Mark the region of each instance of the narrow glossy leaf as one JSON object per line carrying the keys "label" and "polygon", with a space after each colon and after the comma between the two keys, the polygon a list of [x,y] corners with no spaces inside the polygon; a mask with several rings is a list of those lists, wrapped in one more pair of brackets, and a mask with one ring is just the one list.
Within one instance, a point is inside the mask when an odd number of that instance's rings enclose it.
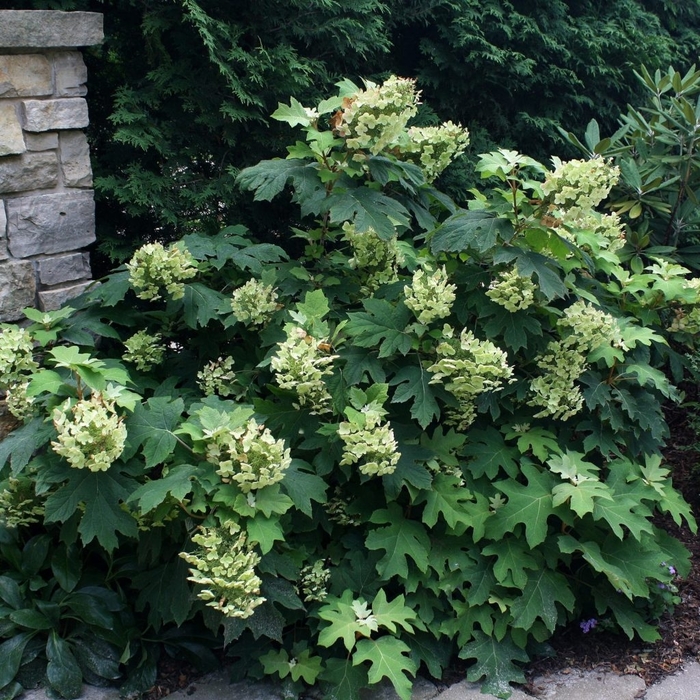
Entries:
{"label": "narrow glossy leaf", "polygon": [[46,648],[46,653],[48,661],[46,673],[48,682],[50,686],[68,700],[79,698],[82,692],[82,672],[67,642],[58,636],[57,632],[52,632],[49,637]]}
{"label": "narrow glossy leaf", "polygon": [[19,670],[26,645],[34,634],[30,632],[21,632],[0,644],[0,689],[12,682]]}
{"label": "narrow glossy leaf", "polygon": [[19,626],[34,630],[46,630],[51,629],[52,623],[41,613],[33,609],[22,609],[11,612],[9,616],[10,620]]}

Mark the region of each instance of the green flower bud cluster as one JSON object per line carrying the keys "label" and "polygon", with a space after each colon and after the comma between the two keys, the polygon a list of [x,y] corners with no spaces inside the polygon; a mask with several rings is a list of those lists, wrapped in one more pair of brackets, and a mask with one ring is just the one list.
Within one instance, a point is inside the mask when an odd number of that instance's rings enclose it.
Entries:
{"label": "green flower bud cluster", "polygon": [[0,387],[6,387],[25,378],[25,376],[39,368],[33,357],[33,340],[29,332],[17,326],[3,326],[0,332]]}
{"label": "green flower bud cluster", "polygon": [[398,149],[404,159],[421,166],[428,182],[435,180],[456,157],[463,153],[469,143],[469,131],[458,124],[448,121],[439,126],[419,127],[410,127],[406,133],[406,139],[400,138]]}
{"label": "green flower bud cluster", "polygon": [[451,410],[449,422],[461,429],[466,429],[473,421],[476,415],[475,401],[478,395],[484,392],[497,390],[512,377],[513,371],[507,362],[507,354],[490,341],[482,341],[476,338],[471,331],[463,330],[458,338],[454,338],[454,329],[446,324],[443,328],[443,341],[436,347],[437,361],[427,369],[433,374],[430,384],[441,383],[458,400],[459,407]]}
{"label": "green flower bud cluster", "polygon": [[404,287],[405,301],[406,306],[413,311],[420,323],[427,325],[434,320],[444,318],[449,315],[455,298],[456,286],[449,283],[446,270],[443,266],[430,273],[423,269],[419,269],[414,272],[411,285]]}
{"label": "green flower bud cluster", "polygon": [[338,434],[344,444],[343,454],[340,465],[350,465],[360,463],[359,469],[362,474],[373,476],[381,476],[393,473],[400,458],[398,450],[398,445],[389,424],[382,422],[386,412],[376,401],[362,407],[360,411],[350,408],[346,408],[346,414],[349,420],[341,422],[338,429]]}
{"label": "green flower bud cluster", "polygon": [[511,312],[527,309],[534,303],[534,293],[537,288],[530,278],[522,276],[521,276],[515,268],[499,273],[496,279],[492,281],[486,295],[493,301]]}
{"label": "green flower bud cluster", "polygon": [[619,168],[601,158],[595,158],[588,160],[574,160],[563,162],[557,157],[552,158],[556,169],[547,176],[542,186],[543,193],[548,196],[552,196],[552,200],[557,207],[564,210],[568,210],[572,217],[581,216],[598,205],[601,201],[607,197],[611,189],[617,182],[619,178]]}
{"label": "green flower bud cluster", "polygon": [[51,443],[55,452],[65,458],[72,467],[80,469],[86,468],[94,472],[106,471],[122,453],[127,435],[127,431],[122,418],[117,415],[113,403],[104,400],[100,393],[95,392],[86,400],[80,400],[75,403],[68,401],[53,411],[53,422],[58,434],[56,440]]}
{"label": "green flower bud cluster", "polygon": [[145,331],[139,331],[124,342],[127,352],[123,354],[122,359],[127,362],[133,363],[139,371],[146,371],[162,362],[165,354],[165,349],[161,344],[162,336],[158,334],[151,335]]}
{"label": "green flower bud cluster", "polygon": [[209,362],[197,375],[197,382],[199,387],[206,396],[217,395],[225,397],[236,393],[233,387],[236,377],[235,373],[233,370],[234,362],[232,357],[223,358],[219,357],[216,361]]}
{"label": "green flower bud cluster", "polygon": [[161,243],[146,244],[137,250],[132,258],[126,265],[130,275],[130,282],[133,288],[138,291],[137,297],[147,300],[156,300],[161,298],[160,292],[163,287],[173,299],[181,299],[184,295],[184,286],[183,281],[192,278],[197,274],[196,261],[186,248],[173,244],[166,249]]}
{"label": "green flower bud cluster", "polygon": [[330,520],[344,526],[353,526],[358,524],[358,519],[348,514],[347,509],[347,502],[342,496],[339,488],[336,488],[333,497],[328,500],[324,507],[327,515]]}
{"label": "green flower bud cluster", "polygon": [[260,557],[247,543],[246,536],[233,521],[217,527],[203,528],[191,538],[198,547],[193,553],[183,552],[179,554],[190,566],[191,576],[187,579],[203,587],[198,593],[198,598],[205,601],[207,606],[212,607],[228,617],[245,619],[251,616],[256,608],[266,601],[260,594],[261,580],[255,572],[255,567],[260,561]]}
{"label": "green flower bud cluster", "polygon": [[15,418],[22,421],[33,416],[36,408],[35,399],[27,394],[27,390],[29,385],[29,380],[15,382],[7,387],[5,398],[7,409]]}
{"label": "green flower bud cluster", "polygon": [[583,407],[583,399],[580,389],[575,383],[587,367],[586,356],[593,350],[605,343],[617,343],[619,332],[618,324],[612,316],[580,300],[568,307],[557,323],[557,327],[563,336],[561,340],[551,341],[544,352],[537,360],[537,365],[544,372],[532,381],[530,387],[534,397],[527,404],[543,408],[535,417],[551,416],[556,419],[566,420],[577,413]]}
{"label": "green flower bud cluster", "polygon": [[0,521],[8,528],[27,526],[41,522],[44,515],[44,507],[42,503],[37,497],[35,491],[35,480],[27,477],[10,478],[0,484]]}
{"label": "green flower bud cluster", "polygon": [[367,150],[376,155],[391,145],[405,129],[409,119],[416,115],[419,102],[419,94],[416,90],[414,80],[391,76],[381,86],[367,80],[366,88],[343,100],[341,111],[336,119],[335,129],[340,136],[345,137],[348,149]]}
{"label": "green flower bud cluster", "polygon": [[332,361],[338,357],[324,353],[319,348],[320,343],[301,328],[290,324],[285,327],[287,338],[284,342],[278,344],[278,352],[270,359],[277,383],[281,388],[296,391],[299,401],[298,407],[310,407],[312,413],[330,412],[332,397],[322,377],[332,374]]}
{"label": "green flower bud cluster", "polygon": [[382,285],[396,281],[398,274],[398,267],[403,264],[403,257],[400,252],[395,237],[389,240],[384,240],[379,237],[374,229],[370,228],[362,232],[357,232],[354,224],[348,222],[343,225],[342,230],[353,251],[353,256],[349,262],[350,267],[357,270],[361,275],[364,283],[363,292],[370,293]]}
{"label": "green flower bud cluster", "polygon": [[678,308],[674,309],[674,318],[667,329],[672,332],[679,332],[690,334],[695,334],[700,333],[700,306],[695,306],[688,310],[683,308]]}
{"label": "green flower bud cluster", "polygon": [[281,481],[291,462],[290,450],[285,448],[284,440],[275,440],[269,430],[251,418],[245,426],[236,425],[227,414],[222,412],[220,426],[204,429],[203,434],[206,444],[206,459],[217,467],[216,473],[221,476],[225,483],[235,480],[243,494]]}
{"label": "green flower bud cluster", "polygon": [[327,596],[327,589],[330,579],[330,570],[325,567],[324,561],[318,560],[312,565],[307,565],[301,569],[298,591],[306,602],[322,602]]}
{"label": "green flower bud cluster", "polygon": [[252,279],[233,291],[231,302],[232,311],[240,322],[256,325],[264,325],[278,308],[277,295],[273,287],[266,285],[256,279]]}

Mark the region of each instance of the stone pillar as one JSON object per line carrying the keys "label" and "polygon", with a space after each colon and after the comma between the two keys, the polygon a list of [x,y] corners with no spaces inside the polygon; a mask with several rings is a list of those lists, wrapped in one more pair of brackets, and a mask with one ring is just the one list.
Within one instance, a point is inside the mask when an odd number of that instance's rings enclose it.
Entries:
{"label": "stone pillar", "polygon": [[102,14],[79,12],[0,10],[0,322],[22,319],[22,310],[26,305],[53,311],[89,286],[91,277],[88,253],[84,249],[95,240],[95,216],[88,143],[83,131],[89,123],[86,95],[87,72],[81,53],[75,48],[101,43],[103,39]]}

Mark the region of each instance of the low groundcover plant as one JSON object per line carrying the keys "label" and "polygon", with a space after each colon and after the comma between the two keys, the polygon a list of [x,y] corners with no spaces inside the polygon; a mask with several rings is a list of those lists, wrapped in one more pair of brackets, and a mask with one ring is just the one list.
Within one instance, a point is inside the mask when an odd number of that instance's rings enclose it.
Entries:
{"label": "low groundcover plant", "polygon": [[558,628],[572,623],[592,630],[598,620],[650,642],[658,637],[653,620],[673,602],[672,581],[689,570],[687,550],[654,523],[656,513],[695,527],[689,508],[674,489],[660,452],[668,433],[661,406],[680,397],[671,380],[680,380],[693,335],[677,318],[691,318],[700,306],[698,288],[683,266],[658,255],[630,269],[622,221],[600,209],[620,173],[604,158],[554,163],[553,169],[511,150],[483,154],[477,168],[486,186],[461,210],[431,183],[468,142],[467,131],[453,124],[417,130],[411,125],[420,97],[410,79],[391,78],[382,85],[341,82],[339,94],[309,109],[293,99],[272,115],[300,133],[285,158],[264,161],[240,173],[239,184],[264,202],[289,189],[301,212],[287,239],[281,222],[272,244],[258,242],[243,226],[230,226],[214,237],[191,234],[172,247],[150,244],[69,308],[45,314],[28,309],[26,329],[5,325],[0,334],[0,379],[22,424],[1,443],[0,556],[0,694],[15,697],[29,665],[43,665],[49,685],[64,697],[77,697],[81,679],[119,681],[126,692],[150,687],[160,652],[209,661],[217,644],[254,678],[267,674],[282,678],[291,697],[316,684],[328,698],[355,700],[361,689],[388,679],[404,700],[419,669],[437,678],[455,656],[474,661],[467,677],[502,699],[524,678],[521,666]]}

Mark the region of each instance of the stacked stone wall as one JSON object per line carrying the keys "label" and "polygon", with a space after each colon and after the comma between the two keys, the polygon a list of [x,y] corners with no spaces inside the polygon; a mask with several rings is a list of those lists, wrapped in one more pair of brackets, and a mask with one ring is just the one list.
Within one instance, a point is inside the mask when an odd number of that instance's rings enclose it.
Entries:
{"label": "stacked stone wall", "polygon": [[99,43],[103,40],[102,15],[98,13],[0,10],[0,322],[19,320],[25,306],[34,306],[43,310],[53,310],[80,293],[90,284],[91,275],[87,248],[95,239],[95,216],[89,148],[84,130],[89,122],[86,94],[87,71],[81,53],[75,48]]}

